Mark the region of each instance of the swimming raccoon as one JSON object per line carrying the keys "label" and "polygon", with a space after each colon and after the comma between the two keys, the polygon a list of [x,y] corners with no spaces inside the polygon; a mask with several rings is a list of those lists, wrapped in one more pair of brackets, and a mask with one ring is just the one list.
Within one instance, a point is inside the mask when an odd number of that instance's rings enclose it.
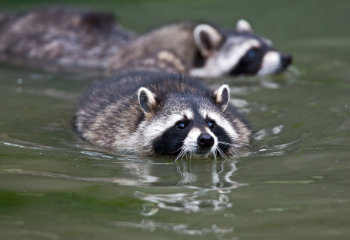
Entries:
{"label": "swimming raccoon", "polygon": [[244,20],[238,21],[236,30],[224,30],[211,24],[201,23],[181,23],[168,25],[139,36],[130,31],[126,30],[116,23],[113,14],[77,8],[56,6],[34,10],[21,14],[0,14],[0,58],[9,62],[9,60],[43,66],[46,65],[55,66],[59,69],[67,70],[86,69],[97,70],[106,75],[113,75],[120,70],[131,69],[148,70],[179,73],[200,77],[219,77],[225,75],[233,75],[256,74],[261,75],[279,72],[285,70],[291,63],[291,56],[282,53],[272,48],[271,41],[254,34],[249,23]]}
{"label": "swimming raccoon", "polygon": [[180,159],[186,155],[193,156],[219,156],[224,157],[235,154],[249,143],[251,132],[249,125],[230,103],[230,90],[228,85],[223,85],[214,91],[208,88],[200,82],[178,74],[137,71],[133,71],[128,73],[124,73],[111,80],[100,82],[85,93],[80,102],[75,118],[75,129],[82,138],[93,144],[119,151],[133,152],[140,154],[156,154],[173,155]]}
{"label": "swimming raccoon", "polygon": [[45,67],[56,70],[63,70],[74,71],[78,68],[90,69],[100,71],[104,71],[110,67],[105,62],[113,56],[119,54],[124,45],[136,37],[136,34],[123,28],[116,22],[113,14],[105,12],[73,7],[54,6],[52,7],[45,7],[22,13],[8,13],[4,12],[0,13],[0,58],[3,60],[26,65]]}

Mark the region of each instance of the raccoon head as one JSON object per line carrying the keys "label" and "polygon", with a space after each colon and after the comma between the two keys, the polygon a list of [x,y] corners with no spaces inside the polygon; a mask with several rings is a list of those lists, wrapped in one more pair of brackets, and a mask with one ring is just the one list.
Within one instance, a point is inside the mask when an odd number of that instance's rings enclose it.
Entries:
{"label": "raccoon head", "polygon": [[227,113],[229,106],[230,93],[228,85],[223,85],[215,91],[211,92],[208,97],[194,95],[181,93],[171,93],[163,100],[159,96],[148,89],[143,87],[139,89],[138,94],[139,103],[146,119],[139,128],[144,150],[151,153],[177,156],[177,159],[187,156],[191,157],[198,156],[219,156],[225,158],[227,154],[235,154],[237,149],[242,147],[248,143],[249,139],[247,134],[249,130],[240,120],[237,116],[233,116]]}
{"label": "raccoon head", "polygon": [[235,31],[222,31],[208,24],[200,24],[195,27],[193,31],[194,40],[199,52],[199,57],[195,68],[190,71],[190,75],[200,77],[219,77],[225,75],[262,75],[276,73],[283,71],[291,64],[292,60],[291,56],[280,52],[274,49],[271,41],[267,39],[254,34],[250,25],[246,20],[239,20]]}

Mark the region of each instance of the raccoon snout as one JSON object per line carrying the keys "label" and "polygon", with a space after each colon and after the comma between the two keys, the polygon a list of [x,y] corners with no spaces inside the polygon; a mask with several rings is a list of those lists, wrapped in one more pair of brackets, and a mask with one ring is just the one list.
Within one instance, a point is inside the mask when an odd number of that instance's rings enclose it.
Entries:
{"label": "raccoon snout", "polygon": [[206,133],[201,133],[198,138],[197,141],[199,147],[202,148],[209,148],[213,146],[214,144],[214,139],[210,134]]}
{"label": "raccoon snout", "polygon": [[283,69],[287,68],[292,62],[292,57],[291,55],[283,54],[281,56],[281,64]]}

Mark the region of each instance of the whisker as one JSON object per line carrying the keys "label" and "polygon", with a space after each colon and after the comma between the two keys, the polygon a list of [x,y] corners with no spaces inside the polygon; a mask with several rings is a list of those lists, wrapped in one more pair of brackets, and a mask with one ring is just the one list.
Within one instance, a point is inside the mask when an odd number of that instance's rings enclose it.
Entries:
{"label": "whisker", "polygon": [[177,156],[175,160],[176,163],[179,159],[182,159],[185,153],[185,149],[182,147],[181,146],[181,151],[180,152]]}
{"label": "whisker", "polygon": [[220,155],[220,156],[222,159],[226,159],[222,152],[223,151],[218,151]]}
{"label": "whisker", "polygon": [[227,157],[220,147],[218,145],[217,150],[221,156],[222,158],[227,159]]}
{"label": "whisker", "polygon": [[237,153],[237,152],[235,148],[230,148],[229,150],[229,154],[233,156],[238,154]]}
{"label": "whisker", "polygon": [[185,156],[187,159],[187,152],[184,150],[181,156],[181,161]]}
{"label": "whisker", "polygon": [[231,146],[232,144],[226,142],[220,141],[217,142],[220,144],[227,145]]}
{"label": "whisker", "polygon": [[220,141],[217,142],[220,144],[221,144],[234,147],[237,148],[238,147],[237,144],[224,142]]}
{"label": "whisker", "polygon": [[217,148],[216,150],[219,154],[221,158],[222,156],[222,154],[218,147]]}
{"label": "whisker", "polygon": [[236,155],[238,153],[237,149],[241,147],[240,145],[227,143],[227,142],[218,141],[219,144],[221,144],[225,145],[230,146],[229,150],[228,150],[231,155]]}

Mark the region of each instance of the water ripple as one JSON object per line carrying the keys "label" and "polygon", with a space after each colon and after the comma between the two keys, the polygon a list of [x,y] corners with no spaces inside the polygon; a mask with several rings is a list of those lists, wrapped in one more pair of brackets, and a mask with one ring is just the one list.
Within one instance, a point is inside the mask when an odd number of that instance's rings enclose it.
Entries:
{"label": "water ripple", "polygon": [[234,227],[226,228],[221,228],[214,224],[208,227],[205,227],[197,229],[191,229],[188,224],[180,224],[168,223],[156,222],[151,220],[147,220],[143,219],[141,223],[121,222],[122,221],[113,223],[118,227],[125,227],[134,228],[151,231],[152,232],[156,230],[162,230],[174,232],[180,234],[186,235],[199,236],[209,234],[224,234],[231,233],[234,231]]}
{"label": "water ripple", "polygon": [[[54,147],[46,146],[40,144],[29,142],[27,142],[15,139],[10,139],[11,142],[10,143],[7,139],[4,141],[0,141],[0,145],[1,144],[5,146],[18,148],[36,150],[48,150],[55,149]],[[4,137],[2,136],[0,135],[0,137]]]}
{"label": "water ripple", "polygon": [[79,153],[93,157],[99,157],[107,159],[115,159],[113,158],[115,157],[111,156],[97,152],[87,151],[82,151]]}
{"label": "water ripple", "polygon": [[[178,183],[180,187],[176,188],[169,188],[162,190],[162,193],[149,193],[142,191],[136,191],[134,196],[140,199],[154,204],[157,208],[179,212],[190,212],[209,211],[207,210],[217,211],[233,207],[233,204],[227,195],[232,190],[244,185],[246,185],[232,180],[231,178],[237,169],[235,163],[236,162],[213,162],[211,165],[211,178],[208,179],[208,173],[204,174],[205,176],[192,172],[188,172],[190,168],[184,163],[178,167],[178,171],[182,177]],[[198,184],[200,181],[201,185]]]}
{"label": "water ripple", "polygon": [[48,172],[41,171],[37,171],[18,169],[5,169],[0,171],[0,172],[4,173],[13,174],[20,174],[37,176],[46,177],[58,178],[71,180],[78,181],[99,182],[116,183],[121,185],[132,186],[136,186],[145,185],[148,183],[155,182],[157,181],[157,177],[150,176],[146,176],[142,179],[123,178],[113,177],[83,177],[73,176],[65,174]]}

